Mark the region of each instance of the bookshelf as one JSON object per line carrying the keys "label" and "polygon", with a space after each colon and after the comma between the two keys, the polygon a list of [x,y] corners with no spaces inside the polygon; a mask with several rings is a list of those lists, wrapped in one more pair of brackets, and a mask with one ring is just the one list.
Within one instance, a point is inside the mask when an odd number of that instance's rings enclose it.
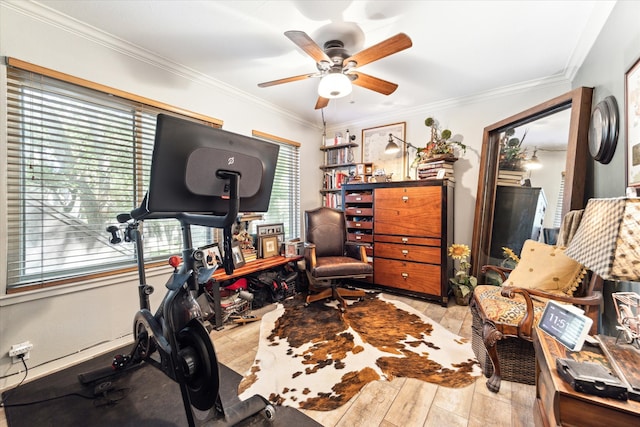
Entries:
{"label": "bookshelf", "polygon": [[341,209],[342,201],[341,191],[342,185],[348,183],[350,176],[355,174],[356,165],[354,159],[353,148],[359,145],[352,142],[342,143],[340,139],[335,139],[333,144],[327,144],[319,148],[324,152],[324,163],[320,167],[323,173],[322,187],[320,191],[323,199],[322,205],[324,206]]}

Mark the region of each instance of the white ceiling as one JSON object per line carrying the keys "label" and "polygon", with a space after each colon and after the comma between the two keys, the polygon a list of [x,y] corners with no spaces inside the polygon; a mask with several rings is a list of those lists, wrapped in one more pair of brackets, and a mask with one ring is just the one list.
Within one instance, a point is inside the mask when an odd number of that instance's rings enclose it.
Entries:
{"label": "white ceiling", "polygon": [[381,115],[474,96],[511,87],[549,79],[570,79],[582,62],[615,2],[605,1],[317,1],[291,0],[233,1],[114,1],[40,0],[41,4],[78,21],[75,25],[89,24],[87,31],[100,31],[115,36],[120,47],[171,67],[187,68],[197,75],[258,98],[305,120],[317,124],[322,123],[321,113],[315,109],[318,79],[305,80],[259,89],[258,83],[317,71],[315,62],[282,34],[288,30],[303,30],[321,46],[326,40],[338,38],[344,41],[349,53],[353,54],[401,32],[405,33],[414,41],[411,48],[362,67],[362,72],[396,83],[400,87],[388,97],[356,86],[350,96],[332,101],[324,112],[325,119],[333,123],[352,122]]}

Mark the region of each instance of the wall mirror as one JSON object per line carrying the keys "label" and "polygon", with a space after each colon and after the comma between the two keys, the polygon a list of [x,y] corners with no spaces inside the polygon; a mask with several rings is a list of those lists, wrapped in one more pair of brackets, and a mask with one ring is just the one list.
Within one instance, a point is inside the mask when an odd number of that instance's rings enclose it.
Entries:
{"label": "wall mirror", "polygon": [[[548,237],[553,239],[553,230],[567,211],[584,208],[586,170],[589,157],[588,142],[588,130],[591,110],[592,88],[581,87],[486,127],[483,133],[483,140],[474,223],[472,247],[473,274],[484,283],[480,270],[483,265],[492,264],[496,265],[503,261],[501,246],[511,247],[519,256],[524,234],[544,242],[544,229],[549,229]],[[521,143],[519,147],[512,147],[519,155],[510,157],[501,152],[501,141],[505,139],[517,138]],[[538,171],[526,169],[537,161],[543,164],[543,169]]]}

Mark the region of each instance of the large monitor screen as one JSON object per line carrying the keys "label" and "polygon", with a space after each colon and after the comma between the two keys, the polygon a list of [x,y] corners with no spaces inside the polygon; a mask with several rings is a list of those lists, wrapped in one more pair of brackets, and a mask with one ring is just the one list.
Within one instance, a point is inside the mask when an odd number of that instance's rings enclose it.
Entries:
{"label": "large monitor screen", "polygon": [[264,212],[268,210],[279,149],[278,145],[265,141],[163,114],[158,114],[157,123],[147,199],[147,208],[149,212],[179,212],[225,214],[228,210],[229,181],[219,176],[220,171],[237,172],[240,177],[239,182],[240,212]]}

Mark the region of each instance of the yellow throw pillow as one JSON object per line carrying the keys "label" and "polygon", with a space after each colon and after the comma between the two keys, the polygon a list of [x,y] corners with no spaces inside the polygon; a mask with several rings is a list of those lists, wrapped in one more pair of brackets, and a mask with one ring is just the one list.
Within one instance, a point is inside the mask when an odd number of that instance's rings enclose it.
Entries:
{"label": "yellow throw pillow", "polygon": [[586,272],[582,265],[564,254],[564,249],[527,239],[524,244],[518,264],[508,277],[505,285],[531,289],[538,289],[553,293],[561,293],[572,296],[582,280]]}

